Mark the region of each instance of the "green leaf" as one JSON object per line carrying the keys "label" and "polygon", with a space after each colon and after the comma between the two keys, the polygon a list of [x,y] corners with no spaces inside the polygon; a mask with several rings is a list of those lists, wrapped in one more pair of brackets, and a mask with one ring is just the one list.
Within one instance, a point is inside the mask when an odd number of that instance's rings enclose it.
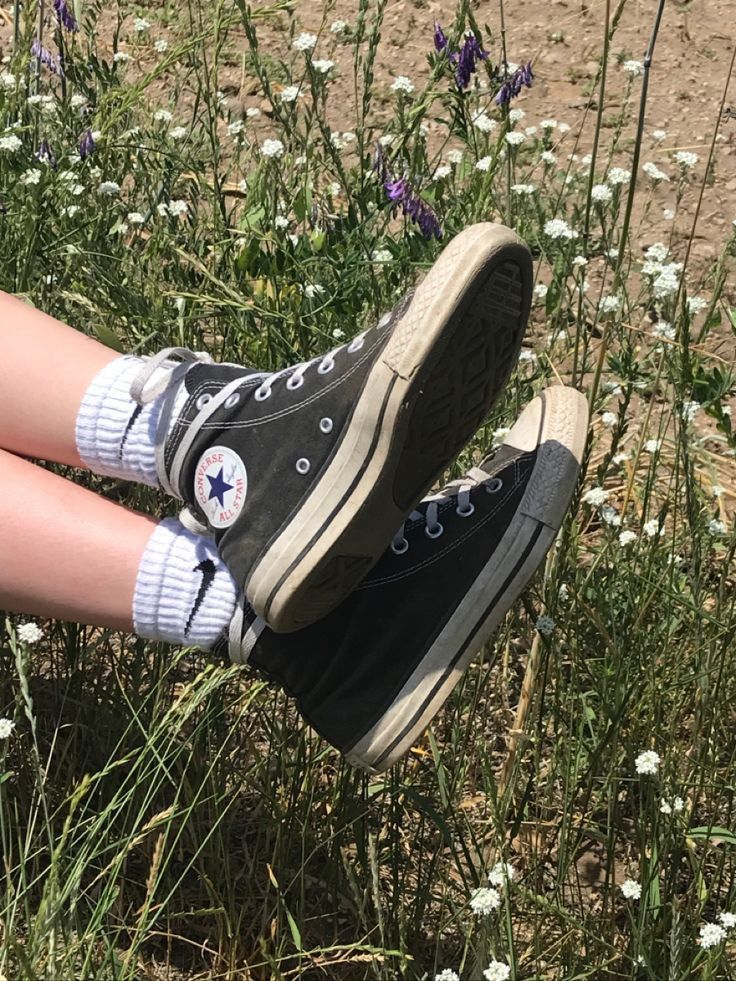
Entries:
{"label": "green leaf", "polygon": [[303,951],[301,935],[297,925],[292,915],[286,906],[284,906],[285,911],[289,925],[291,936],[298,951]]}
{"label": "green leaf", "polygon": [[693,828],[687,832],[687,836],[692,839],[699,840],[709,840],[716,844],[722,844],[736,845],[736,834],[727,828],[715,826],[711,827],[705,826]]}
{"label": "green leaf", "polygon": [[123,345],[111,328],[102,323],[97,323],[94,328],[99,339],[104,345],[113,349],[120,353],[124,352]]}

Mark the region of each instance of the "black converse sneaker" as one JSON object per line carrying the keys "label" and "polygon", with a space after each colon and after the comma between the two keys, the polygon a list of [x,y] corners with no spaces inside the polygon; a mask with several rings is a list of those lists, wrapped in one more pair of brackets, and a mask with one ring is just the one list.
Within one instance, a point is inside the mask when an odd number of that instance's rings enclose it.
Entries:
{"label": "black converse sneaker", "polygon": [[335,611],[314,625],[287,636],[273,633],[246,603],[235,615],[228,634],[216,647],[216,652],[249,664],[284,687],[296,700],[303,717],[352,763],[374,773],[385,769],[406,753],[448,697],[475,654],[484,645],[539,566],[558,532],[576,483],[586,437],[588,412],[585,396],[570,388],[555,386],[536,398],[524,411],[497,452],[413,511],[382,558],[360,585]]}
{"label": "black converse sneaker", "polygon": [[506,382],[517,358],[530,307],[532,266],[529,250],[511,230],[486,222],[464,229],[443,251],[418,288],[376,326],[322,357],[272,374],[255,372],[231,365],[197,364],[174,368],[169,384],[155,380],[153,372],[171,352],[191,360],[195,356],[180,349],[164,352],[147,363],[130,393],[140,401],[157,396],[163,388],[172,395],[159,425],[157,470],[163,488],[186,501],[195,515],[214,532],[222,557],[259,615],[276,631],[293,631],[327,614],[356,586],[386,548],[395,529],[477,429]]}

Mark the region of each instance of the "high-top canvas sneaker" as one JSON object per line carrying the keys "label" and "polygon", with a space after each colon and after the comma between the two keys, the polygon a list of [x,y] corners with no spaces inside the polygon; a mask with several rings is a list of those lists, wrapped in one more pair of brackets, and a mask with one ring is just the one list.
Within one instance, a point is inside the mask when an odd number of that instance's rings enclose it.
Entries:
{"label": "high-top canvas sneaker", "polygon": [[[248,372],[234,365],[194,364],[183,374],[187,400],[181,405],[181,386],[176,386],[177,415],[164,413],[158,469],[162,487],[185,500],[198,518],[214,532],[223,558],[255,609],[276,631],[292,631],[325,615],[353,589],[382,554],[396,528],[484,420],[516,362],[531,305],[532,261],[527,247],[509,229],[486,222],[469,227],[452,239],[416,290],[376,326],[324,356],[273,374]],[[145,369],[135,391],[145,399],[145,374],[161,364],[163,353]]]}
{"label": "high-top canvas sneaker", "polygon": [[241,606],[216,651],[238,662],[247,662],[294,696],[302,716],[352,763],[371,772],[381,772],[406,753],[449,696],[475,654],[483,646],[540,565],[561,524],[577,481],[586,435],[589,410],[584,395],[563,386],[548,389],[525,409],[497,452],[435,496],[426,499],[412,512],[384,555],[358,588],[330,615],[300,632],[282,636],[271,631],[247,604]]}

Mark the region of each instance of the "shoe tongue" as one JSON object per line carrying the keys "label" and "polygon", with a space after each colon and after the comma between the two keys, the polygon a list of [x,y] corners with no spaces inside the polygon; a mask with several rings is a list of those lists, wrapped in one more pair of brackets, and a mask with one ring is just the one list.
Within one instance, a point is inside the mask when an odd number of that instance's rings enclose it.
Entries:
{"label": "shoe tongue", "polygon": [[485,478],[491,477],[510,463],[520,455],[523,451],[504,442],[498,449],[483,459],[477,468],[485,474]]}

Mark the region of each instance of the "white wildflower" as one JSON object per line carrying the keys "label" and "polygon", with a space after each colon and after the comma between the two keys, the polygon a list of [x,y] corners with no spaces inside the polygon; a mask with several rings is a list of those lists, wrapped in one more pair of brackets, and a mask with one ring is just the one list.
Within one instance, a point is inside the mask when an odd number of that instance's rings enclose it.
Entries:
{"label": "white wildflower", "polygon": [[0,75],[0,87],[7,90],[15,88],[16,83],[16,77],[13,73],[5,72]]}
{"label": "white wildflower", "polygon": [[279,230],[285,230],[289,225],[289,219],[282,215],[277,215],[274,219],[274,227]]}
{"label": "white wildflower", "polygon": [[628,184],[631,178],[631,173],[630,171],[620,167],[612,167],[607,176],[607,182],[613,186]]}
{"label": "white wildflower", "polygon": [[718,919],[721,925],[727,930],[733,929],[736,925],[736,914],[729,912],[723,912],[718,914]]}
{"label": "white wildflower", "polygon": [[659,521],[656,517],[646,522],[643,526],[643,532],[650,538],[656,537],[659,533],[660,529]]}
{"label": "white wildflower", "polygon": [[30,622],[25,622],[17,626],[16,631],[17,636],[20,641],[28,645],[33,645],[39,642],[43,636],[43,631],[36,623]]}
{"label": "white wildflower", "polygon": [[668,340],[673,340],[675,336],[675,327],[666,321],[660,319],[653,327],[652,333],[655,337]]}
{"label": "white wildflower", "polygon": [[616,414],[612,412],[604,412],[601,416],[601,422],[605,428],[614,428],[617,424],[618,418]]}
{"label": "white wildflower", "polygon": [[638,900],[641,897],[642,889],[640,884],[634,880],[627,878],[622,884],[620,888],[625,898]]}
{"label": "white wildflower", "polygon": [[726,530],[725,522],[716,518],[714,518],[709,521],[707,528],[709,533],[713,536],[719,536],[725,534]]}
{"label": "white wildflower", "polygon": [[483,157],[479,159],[475,165],[475,169],[485,172],[489,171],[493,160],[492,156],[488,155]]}
{"label": "white wildflower", "polygon": [[610,202],[612,199],[613,194],[610,188],[605,184],[595,184],[591,190],[591,197],[594,202],[604,204]]}
{"label": "white wildflower", "polygon": [[507,981],[510,976],[510,967],[504,963],[493,959],[488,968],[483,971],[483,978],[487,981]]}
{"label": "white wildflower", "polygon": [[542,162],[550,166],[557,164],[557,159],[553,153],[548,150],[546,150],[541,153],[540,158]]}
{"label": "white wildflower", "polygon": [[333,180],[328,187],[328,193],[332,198],[336,198],[342,194],[342,187],[339,182]]}
{"label": "white wildflower", "polygon": [[110,196],[116,196],[120,190],[120,186],[116,181],[105,180],[100,183],[98,189],[100,193]]}
{"label": "white wildflower", "polygon": [[613,528],[620,527],[622,522],[622,519],[620,514],[615,507],[605,504],[600,507],[599,512],[600,517],[603,522]]}
{"label": "white wildflower", "polygon": [[693,422],[701,407],[700,403],[696,401],[683,401],[682,412],[683,418],[686,423],[689,423]]}
{"label": "white wildflower", "polygon": [[533,292],[536,299],[543,300],[546,298],[548,291],[548,285],[540,283],[535,286]]}
{"label": "white wildflower", "polygon": [[328,59],[316,59],[311,63],[316,71],[321,74],[327,74],[331,69],[335,67],[335,61]]}
{"label": "white wildflower", "polygon": [[391,86],[391,90],[395,92],[409,94],[413,93],[415,89],[414,83],[406,76],[402,75],[398,75],[394,80]]}
{"label": "white wildflower", "polygon": [[667,815],[671,815],[672,811],[672,805],[664,799],[662,799],[660,805],[660,813]]}
{"label": "white wildflower", "polygon": [[158,53],[164,54],[168,50],[169,44],[166,39],[157,39],[154,44],[154,50]]}
{"label": "white wildflower", "polygon": [[692,168],[699,162],[699,156],[694,153],[686,151],[679,151],[674,154],[674,160],[684,171]]}
{"label": "white wildflower", "polygon": [[28,168],[20,177],[20,181],[25,185],[36,185],[40,183],[41,175],[41,171],[33,168]]}
{"label": "white wildflower", "polygon": [[134,28],[137,33],[143,33],[149,29],[151,25],[149,21],[144,18],[139,17],[134,19]]}
{"label": "white wildflower", "polygon": [[626,60],[622,65],[623,70],[633,77],[643,74],[644,66],[642,62],[635,60]]}
{"label": "white wildflower", "polygon": [[505,136],[506,142],[511,146],[518,146],[522,144],[526,139],[525,134],[518,132],[507,132]]}
{"label": "white wildflower", "polygon": [[461,981],[459,976],[453,969],[446,968],[435,975],[434,981]]}
{"label": "white wildflower", "polygon": [[680,263],[671,263],[662,266],[660,271],[652,283],[652,288],[655,296],[659,299],[663,299],[674,294],[678,291],[682,266]]}
{"label": "white wildflower", "polygon": [[142,213],[138,212],[129,212],[126,217],[126,220],[132,225],[143,225],[145,222],[145,217]]}
{"label": "white wildflower", "polygon": [[715,923],[705,923],[700,927],[699,942],[702,947],[706,949],[716,946],[722,942],[726,936],[726,931],[723,926]]}
{"label": "white wildflower", "polygon": [[164,109],[160,109],[155,112],[153,117],[154,121],[166,123],[170,123],[174,115],[168,110]]}
{"label": "white wildflower", "polygon": [[242,119],[236,119],[227,126],[228,135],[234,138],[239,137],[243,132],[245,128],[245,125]]}
{"label": "white wildflower", "polygon": [[13,134],[5,136],[0,136],[0,151],[5,151],[14,152],[22,147],[22,142],[18,137]]}
{"label": "white wildflower", "polygon": [[674,220],[675,216],[675,211],[670,208],[664,208],[662,215],[664,220],[669,221]]}
{"label": "white wildflower", "polygon": [[85,96],[79,93],[76,93],[71,96],[70,103],[73,108],[80,109],[86,108],[87,104],[87,101]]}
{"label": "white wildflower", "polygon": [[338,34],[344,32],[347,28],[347,22],[341,19],[337,19],[331,23],[330,28],[330,32],[334,34]]}
{"label": "white wildflower", "polygon": [[540,121],[539,125],[542,130],[549,131],[553,130],[557,128],[558,124],[557,120],[550,118],[545,118]]}
{"label": "white wildflower", "polygon": [[622,302],[622,298],[617,295],[608,295],[601,298],[599,306],[600,312],[604,314],[617,312],[621,308]]}
{"label": "white wildflower", "polygon": [[313,50],[317,42],[317,35],[307,32],[302,32],[293,42],[293,48],[302,52],[307,52]]}
{"label": "white wildflower", "polygon": [[448,152],[447,157],[449,162],[454,165],[458,165],[462,162],[463,156],[463,151],[459,149],[453,149]]}
{"label": "white wildflower", "polygon": [[80,205],[69,205],[64,208],[62,213],[66,216],[73,217],[80,209]]}
{"label": "white wildflower", "polygon": [[304,288],[303,292],[307,298],[312,299],[319,295],[323,294],[327,291],[324,286],[317,284],[307,284]]}
{"label": "white wildflower", "polygon": [[548,636],[551,635],[555,627],[555,623],[553,619],[547,615],[540,615],[535,624],[535,629],[544,636]]}
{"label": "white wildflower", "polygon": [[501,888],[507,881],[512,882],[516,875],[516,869],[509,863],[499,862],[495,864],[488,877],[492,886]]}
{"label": "white wildflower", "polygon": [[573,268],[582,268],[588,265],[588,259],[581,255],[578,255],[573,258],[572,263]]}
{"label": "white wildflower", "polygon": [[447,165],[441,165],[436,168],[433,176],[435,180],[441,180],[446,178],[450,176],[452,172],[451,166]]}
{"label": "white wildflower", "polygon": [[16,724],[15,722],[7,718],[0,718],[0,739],[6,739],[10,736],[14,729]]}
{"label": "white wildflower", "polygon": [[724,495],[724,490],[723,486],[714,483],[711,487],[711,493],[713,497],[718,498]]}
{"label": "white wildflower", "polygon": [[283,156],[285,148],[281,140],[277,139],[265,139],[260,148],[262,156],[269,158],[279,158]]}
{"label": "white wildflower", "polygon": [[642,167],[644,172],[650,179],[656,183],[664,181],[669,181],[670,179],[667,174],[662,171],[654,162],[645,162]]}
{"label": "white wildflower", "polygon": [[681,812],[684,808],[684,801],[680,796],[676,796],[673,801],[673,808],[675,812]]}
{"label": "white wildflower", "polygon": [[635,760],[635,768],[637,773],[643,775],[653,775],[657,773],[661,760],[659,754],[652,750],[646,750],[639,754]]}
{"label": "white wildflower", "polygon": [[493,132],[497,127],[497,122],[486,114],[485,110],[480,110],[473,114],[472,121],[474,126],[482,132],[487,133]]}
{"label": "white wildflower", "polygon": [[511,186],[512,193],[525,196],[530,196],[534,194],[536,189],[533,184],[515,184]]}
{"label": "white wildflower", "polygon": [[283,103],[292,103],[296,101],[300,94],[300,87],[297,85],[291,85],[283,88],[280,94],[280,101]]}
{"label": "white wildflower", "polygon": [[169,214],[176,217],[179,216],[184,216],[188,213],[189,207],[186,201],[181,199],[170,200],[168,204],[168,210]]}
{"label": "white wildflower", "polygon": [[623,530],[619,535],[618,539],[619,543],[622,547],[626,547],[636,541],[638,537],[636,533],[630,530]]}
{"label": "white wildflower", "polygon": [[618,466],[622,464],[630,459],[630,454],[626,451],[622,451],[612,456],[612,463]]}
{"label": "white wildflower", "polygon": [[260,108],[254,107],[248,107],[245,111],[246,118],[251,119],[258,118],[261,114]]}
{"label": "white wildflower", "polygon": [[470,899],[470,907],[477,916],[484,916],[490,914],[493,910],[498,909],[501,903],[501,894],[494,888],[486,887],[482,887],[475,890]]}
{"label": "white wildflower", "polygon": [[386,249],[377,249],[372,252],[371,258],[372,262],[379,264],[391,262],[393,259],[392,253]]}
{"label": "white wildflower", "polygon": [[692,315],[696,315],[708,307],[708,301],[703,298],[697,296],[693,296],[687,298],[687,306],[688,312]]}
{"label": "white wildflower", "polygon": [[557,240],[562,239],[571,240],[578,237],[578,233],[573,230],[565,220],[557,218],[546,221],[544,227],[544,231],[546,235],[552,239]]}
{"label": "white wildflower", "polygon": [[188,135],[188,129],[182,126],[178,126],[170,130],[169,135],[173,140],[181,140],[185,139]]}
{"label": "white wildflower", "polygon": [[596,507],[602,505],[607,501],[609,494],[603,487],[596,486],[586,492],[583,497],[584,502]]}
{"label": "white wildflower", "polygon": [[663,442],[659,439],[649,439],[644,443],[643,447],[644,451],[648,453],[653,454],[659,451]]}
{"label": "white wildflower", "polygon": [[524,130],[525,135],[529,137],[535,136],[537,132],[537,126],[531,125],[532,126],[527,126]]}
{"label": "white wildflower", "polygon": [[117,64],[120,63],[128,63],[131,59],[131,55],[126,52],[120,51],[116,51],[113,56],[113,63]]}

